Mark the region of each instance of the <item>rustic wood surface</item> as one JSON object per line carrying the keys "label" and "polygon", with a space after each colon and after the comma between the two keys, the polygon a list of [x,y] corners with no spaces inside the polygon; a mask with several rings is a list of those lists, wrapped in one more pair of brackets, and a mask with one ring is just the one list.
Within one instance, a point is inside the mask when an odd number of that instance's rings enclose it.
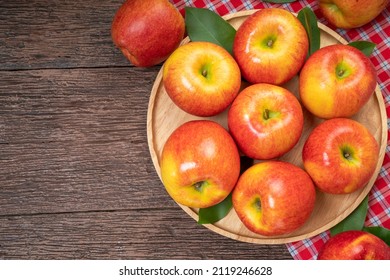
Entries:
{"label": "rustic wood surface", "polygon": [[171,200],[165,191],[154,168],[147,145],[146,124],[149,96],[160,66],[145,69],[133,67],[112,44],[110,33],[111,20],[122,0],[98,1],[73,1],[51,0],[16,1],[0,0],[0,259],[292,259],[285,245],[258,245],[236,241],[217,234],[199,225]]}

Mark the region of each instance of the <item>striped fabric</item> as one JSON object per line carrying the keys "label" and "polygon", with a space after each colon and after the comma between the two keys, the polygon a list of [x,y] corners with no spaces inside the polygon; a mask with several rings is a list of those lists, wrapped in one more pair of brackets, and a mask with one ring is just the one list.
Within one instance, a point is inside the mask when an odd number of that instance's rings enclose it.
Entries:
{"label": "striped fabric", "polygon": [[[389,5],[376,19],[362,27],[350,30],[338,29],[328,23],[321,15],[318,10],[317,1],[313,0],[309,1],[297,1],[292,3],[282,4],[277,4],[265,3],[261,1],[247,1],[235,0],[231,1],[223,0],[196,0],[192,1],[188,0],[170,0],[181,12],[184,16],[184,7],[188,6],[202,8],[207,8],[217,13],[222,16],[228,14],[244,10],[265,8],[272,7],[279,7],[296,13],[305,7],[310,7],[316,14],[319,21],[334,30],[349,42],[361,40],[371,41],[377,44],[376,48],[370,58],[376,69],[378,76],[378,82],[385,100],[387,115],[390,116],[390,9]],[[390,148],[387,147],[383,164],[378,177],[369,195],[369,208],[367,217],[365,223],[366,226],[382,226],[390,230]],[[293,243],[285,244],[294,259],[305,260],[316,259],[318,251],[329,238],[329,230],[314,237]]]}

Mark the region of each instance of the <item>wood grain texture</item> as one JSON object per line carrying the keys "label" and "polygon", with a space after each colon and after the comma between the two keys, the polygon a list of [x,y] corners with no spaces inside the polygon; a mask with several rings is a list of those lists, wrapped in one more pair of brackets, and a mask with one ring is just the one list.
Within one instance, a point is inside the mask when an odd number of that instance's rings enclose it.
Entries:
{"label": "wood grain texture", "polygon": [[218,235],[197,224],[182,212],[180,208],[174,209],[164,208],[157,209],[104,212],[65,213],[61,214],[24,216],[0,217],[1,230],[0,235],[0,258],[7,259],[270,259],[289,259],[290,257],[284,246],[256,246],[252,244],[235,241]]}
{"label": "wood grain texture", "polygon": [[[82,211],[99,210],[100,206],[108,210],[117,209],[126,209],[134,207],[129,201],[139,201],[142,208],[153,208],[163,203],[170,204],[162,189],[151,163],[146,138],[146,114],[150,85],[155,75],[155,70],[142,71],[142,79],[135,69],[102,69],[41,70],[31,71],[3,72],[0,78],[0,95],[1,113],[0,160],[4,168],[0,169],[0,194],[1,214]],[[150,193],[155,193],[155,198],[148,203]],[[18,199],[9,200],[9,194]]]}
{"label": "wood grain texture", "polygon": [[126,66],[130,65],[112,43],[110,31],[113,16],[123,1],[119,0],[97,1],[88,0],[84,1],[67,1],[55,0],[51,1],[43,0],[24,1],[18,0],[14,1],[0,0],[0,7],[0,69],[7,69],[11,70],[19,69],[54,68],[93,67],[118,66]]}
{"label": "wood grain texture", "polygon": [[292,259],[284,245],[256,245],[235,241],[217,234],[198,224],[171,200],[165,191],[153,166],[147,143],[146,125],[149,96],[160,66],[149,68],[134,68],[113,45],[110,35],[111,20],[122,0],[94,1],[0,0],[0,259],[238,259]]}

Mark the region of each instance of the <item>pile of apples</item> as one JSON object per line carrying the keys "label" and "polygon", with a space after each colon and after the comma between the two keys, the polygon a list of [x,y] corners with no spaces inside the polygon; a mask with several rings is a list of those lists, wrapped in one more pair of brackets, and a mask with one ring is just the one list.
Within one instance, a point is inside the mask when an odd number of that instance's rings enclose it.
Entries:
{"label": "pile of apples", "polygon": [[[316,187],[320,191],[333,194],[347,194],[363,188],[374,174],[379,156],[379,145],[369,130],[360,123],[351,119],[367,102],[375,91],[377,80],[375,69],[368,58],[356,48],[340,44],[323,47],[308,57],[309,41],[305,29],[295,15],[283,9],[269,8],[258,11],[246,18],[235,34],[232,54],[215,43],[197,41],[179,45],[185,30],[180,13],[167,1],[144,1],[132,0],[123,11],[113,21],[113,40],[118,41],[120,36],[127,38],[124,30],[118,27],[127,15],[135,16],[136,5],[149,5],[150,13],[164,13],[164,26],[148,23],[154,28],[173,30],[164,34],[165,51],[156,56],[140,56],[125,50],[124,54],[137,66],[149,66],[166,60],[163,66],[163,83],[166,93],[180,109],[199,118],[182,124],[169,136],[162,151],[160,163],[162,181],[168,193],[177,203],[194,208],[206,208],[221,203],[231,192],[233,206],[240,220],[252,232],[266,236],[287,235],[302,226],[309,218],[314,208],[316,196]],[[304,145],[302,152],[303,168],[277,159],[293,149],[301,137],[304,125],[303,107],[313,115],[323,121],[312,130]],[[282,85],[299,74],[299,99]],[[228,129],[209,119],[227,110]],[[244,155],[256,161],[246,171],[240,172],[240,155]],[[145,48],[150,45],[144,41],[148,33],[155,33],[149,30],[140,35]]]}
{"label": "pile of apples", "polygon": [[[185,112],[200,117],[213,117],[228,109],[228,132],[209,120],[197,120],[183,124],[169,137],[162,152],[160,165],[163,183],[174,200],[183,205],[195,208],[205,208],[220,203],[231,191],[235,211],[247,228],[258,234],[270,236],[290,233],[305,223],[314,208],[315,200],[315,186],[324,192],[336,194],[350,193],[361,188],[369,181],[375,170],[378,158],[379,147],[375,139],[363,125],[349,118],[360,110],[374,93],[376,85],[376,72],[369,59],[359,50],[351,46],[333,45],[322,48],[307,59],[309,43],[305,29],[293,14],[283,9],[267,8],[256,12],[247,18],[238,29],[234,39],[233,55],[218,45],[207,42],[190,42],[179,47],[170,55],[163,67],[163,83],[165,90],[174,103]],[[316,117],[326,119],[311,132],[302,151],[304,170],[287,162],[276,160],[291,150],[301,138],[304,122],[302,106],[296,95],[281,86],[299,73],[299,92],[302,105]],[[240,153],[259,162],[240,175]],[[242,89],[242,78],[249,83]]]}

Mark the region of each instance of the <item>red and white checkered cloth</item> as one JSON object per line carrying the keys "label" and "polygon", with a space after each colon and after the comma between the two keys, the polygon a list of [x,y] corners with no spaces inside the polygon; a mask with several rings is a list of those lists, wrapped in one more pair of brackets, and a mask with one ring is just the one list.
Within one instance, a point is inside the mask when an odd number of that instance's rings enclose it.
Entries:
{"label": "red and white checkered cloth", "polygon": [[[360,28],[348,30],[341,29],[337,29],[329,24],[321,15],[318,9],[317,1],[313,0],[305,1],[297,1],[292,3],[282,4],[277,4],[265,3],[261,1],[221,0],[170,0],[184,15],[184,7],[188,6],[202,8],[207,8],[217,13],[222,16],[227,14],[244,10],[265,8],[272,7],[280,7],[296,13],[305,7],[310,7],[315,13],[319,21],[336,31],[340,35],[349,42],[361,40],[370,41],[378,44],[370,58],[376,69],[378,76],[378,82],[385,101],[387,115],[390,116],[390,5],[374,20]],[[390,149],[387,145],[384,161],[378,177],[369,195],[369,208],[367,217],[365,222],[365,226],[380,226],[390,229]],[[318,251],[329,238],[329,230],[314,237],[286,245],[293,258],[303,260],[316,259]]]}

